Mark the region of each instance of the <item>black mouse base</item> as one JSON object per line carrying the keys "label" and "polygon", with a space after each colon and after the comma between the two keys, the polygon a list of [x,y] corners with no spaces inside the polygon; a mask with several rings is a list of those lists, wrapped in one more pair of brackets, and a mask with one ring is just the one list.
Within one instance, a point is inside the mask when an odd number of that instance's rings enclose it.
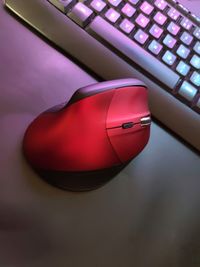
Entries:
{"label": "black mouse base", "polygon": [[40,177],[52,185],[65,190],[73,191],[77,192],[84,191],[88,191],[96,189],[104,185],[105,184],[117,175],[127,164],[128,163],[121,165],[120,165],[107,169],[99,170],[95,171],[79,172],[74,172],[52,171],[48,171],[36,170]]}

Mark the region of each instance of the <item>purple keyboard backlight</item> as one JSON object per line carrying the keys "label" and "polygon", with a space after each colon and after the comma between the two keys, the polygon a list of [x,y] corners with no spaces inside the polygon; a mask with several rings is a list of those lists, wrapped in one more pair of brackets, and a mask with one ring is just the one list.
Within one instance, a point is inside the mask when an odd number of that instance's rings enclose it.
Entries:
{"label": "purple keyboard backlight", "polygon": [[150,21],[147,17],[142,14],[141,14],[136,18],[136,22],[140,27],[145,28],[147,26]]}
{"label": "purple keyboard backlight", "polygon": [[[135,60],[137,65],[142,65],[149,56],[152,59],[147,62],[152,67],[147,70],[156,78],[160,76],[160,70],[164,73],[161,82],[165,82],[169,89],[181,96],[186,102],[190,101],[194,107],[197,101],[197,93],[200,99],[200,72],[200,27],[196,25],[192,18],[184,15],[189,11],[179,4],[179,9],[176,8],[174,0],[92,0],[88,1],[78,0],[67,0],[70,4],[67,12],[67,4],[61,0],[62,4],[56,6],[65,13],[78,24],[91,34],[90,29],[95,32],[95,39],[98,34],[100,39],[110,43],[111,47],[115,42],[115,47],[124,52],[126,56]],[[59,0],[49,0],[54,2]],[[143,67],[147,69],[147,64]],[[182,8],[184,13],[180,12]]]}

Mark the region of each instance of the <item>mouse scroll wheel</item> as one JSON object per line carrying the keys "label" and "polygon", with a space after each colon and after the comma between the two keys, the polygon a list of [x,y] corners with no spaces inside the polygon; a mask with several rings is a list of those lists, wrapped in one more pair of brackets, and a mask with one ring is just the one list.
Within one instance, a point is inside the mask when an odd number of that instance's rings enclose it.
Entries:
{"label": "mouse scroll wheel", "polygon": [[142,127],[143,127],[147,126],[151,124],[151,117],[149,116],[147,116],[142,118],[141,117],[140,122]]}

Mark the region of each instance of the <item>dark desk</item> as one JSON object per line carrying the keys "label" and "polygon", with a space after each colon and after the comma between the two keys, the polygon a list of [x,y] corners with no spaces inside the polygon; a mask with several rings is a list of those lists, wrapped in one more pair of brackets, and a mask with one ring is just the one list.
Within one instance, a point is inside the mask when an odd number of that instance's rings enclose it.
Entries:
{"label": "dark desk", "polygon": [[21,152],[21,143],[25,129],[34,117],[47,108],[70,98],[76,88],[92,83],[94,79],[69,60],[48,45],[8,14],[3,8],[1,3],[0,15],[0,153],[0,266],[7,267],[124,267],[196,267],[200,265],[200,159],[198,155],[157,125],[153,123],[150,142],[146,149],[121,172],[117,177],[100,189],[86,193],[73,193],[60,190],[49,185],[37,177],[25,161]]}

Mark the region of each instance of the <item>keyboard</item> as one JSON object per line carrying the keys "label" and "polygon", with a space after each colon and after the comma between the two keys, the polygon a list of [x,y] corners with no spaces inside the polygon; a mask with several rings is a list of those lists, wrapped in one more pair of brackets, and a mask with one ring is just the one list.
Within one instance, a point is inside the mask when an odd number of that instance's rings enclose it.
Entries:
{"label": "keyboard", "polygon": [[149,96],[150,108],[153,116],[200,152],[200,18],[192,13],[185,7],[173,0],[78,0],[5,0],[6,6],[21,18],[47,38],[65,53],[75,58],[104,80],[119,78],[135,77],[145,82],[149,89]]}

